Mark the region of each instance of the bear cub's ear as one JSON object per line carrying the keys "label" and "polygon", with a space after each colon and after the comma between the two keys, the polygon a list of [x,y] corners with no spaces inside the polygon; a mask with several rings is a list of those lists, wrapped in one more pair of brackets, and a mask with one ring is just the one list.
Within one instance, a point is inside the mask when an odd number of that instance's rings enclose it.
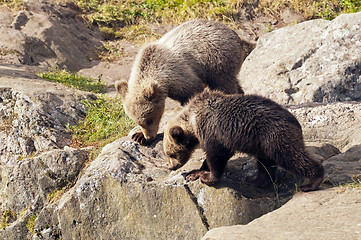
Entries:
{"label": "bear cub's ear", "polygon": [[182,128],[178,126],[177,126],[170,128],[170,136],[174,139],[177,144],[179,144],[183,142],[185,136],[184,132]]}
{"label": "bear cub's ear", "polygon": [[116,91],[120,94],[121,98],[124,99],[128,90],[128,85],[127,81],[123,80],[121,81],[117,81],[115,84]]}

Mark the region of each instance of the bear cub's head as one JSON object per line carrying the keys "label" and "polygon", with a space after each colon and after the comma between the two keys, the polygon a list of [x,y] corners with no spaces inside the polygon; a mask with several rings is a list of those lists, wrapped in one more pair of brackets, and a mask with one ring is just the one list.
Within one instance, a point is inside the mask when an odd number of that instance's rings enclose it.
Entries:
{"label": "bear cub's head", "polygon": [[163,113],[165,105],[165,96],[156,82],[147,82],[141,85],[134,89],[128,87],[128,82],[123,80],[116,82],[115,87],[117,91],[120,95],[126,113],[136,124],[140,126],[145,138],[145,139],[149,140],[155,138],[157,134],[159,126],[159,123]]}
{"label": "bear cub's head", "polygon": [[186,164],[194,150],[198,146],[199,142],[196,136],[195,137],[194,129],[191,124],[188,120],[186,115],[182,115],[175,118],[169,120],[167,124],[164,132],[163,145],[164,152],[168,158],[169,169],[175,170],[181,167]]}

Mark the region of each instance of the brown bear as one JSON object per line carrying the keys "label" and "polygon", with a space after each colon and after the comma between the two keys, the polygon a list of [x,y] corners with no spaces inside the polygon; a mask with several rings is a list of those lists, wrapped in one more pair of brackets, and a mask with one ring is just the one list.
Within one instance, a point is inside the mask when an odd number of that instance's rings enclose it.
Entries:
{"label": "brown bear", "polygon": [[303,138],[301,126],[295,117],[287,110],[270,99],[254,95],[244,95],[238,94],[226,95],[218,91],[211,91],[207,89],[202,93],[197,95],[173,118],[168,121],[164,134],[164,151],[168,158],[171,171],[180,168],[187,162],[196,146],[200,145],[206,155],[206,159],[200,169],[191,171],[187,176],[187,180],[195,180],[199,178],[204,184],[211,185],[218,181],[222,175],[228,160],[237,152],[247,153],[255,156],[258,160],[258,176],[250,183],[260,186],[265,186],[270,182],[269,173],[273,178],[275,174],[275,164],[299,176],[309,178],[309,183],[300,187],[302,191],[316,190],[323,181],[324,171],[323,165],[313,159],[306,153]]}
{"label": "brown bear", "polygon": [[132,120],[141,127],[142,132],[135,133],[132,137],[136,142],[145,143],[156,136],[165,105],[166,97],[179,101],[183,106],[195,94],[203,91],[205,87],[216,89],[226,93],[243,93],[237,78],[242,62],[254,47],[251,43],[241,40],[234,30],[221,23],[198,19],[184,23],[170,31],[157,41],[144,46],[137,55],[128,81],[116,81],[115,88],[120,94],[125,111]]}

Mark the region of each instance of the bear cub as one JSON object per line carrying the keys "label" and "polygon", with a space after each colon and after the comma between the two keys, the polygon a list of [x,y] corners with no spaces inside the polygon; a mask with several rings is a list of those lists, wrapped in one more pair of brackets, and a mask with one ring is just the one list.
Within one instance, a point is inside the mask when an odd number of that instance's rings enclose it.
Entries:
{"label": "bear cub", "polygon": [[322,164],[311,158],[305,150],[301,126],[297,120],[288,110],[271,100],[260,96],[235,94],[231,95],[226,95],[218,91],[212,91],[207,89],[193,98],[176,116],[168,121],[164,135],[164,151],[167,156],[171,170],[175,170],[183,166],[189,159],[194,149],[199,144],[206,154],[206,159],[200,169],[191,171],[186,178],[191,181],[199,179],[208,186],[216,183],[222,175],[228,160],[237,152],[242,152],[254,155],[257,159],[258,174],[256,178],[246,181],[257,186],[262,187],[269,185],[270,181],[269,174],[274,178],[276,169],[272,166],[277,165],[299,176],[309,178],[309,183],[301,186],[301,191],[309,191],[316,190],[323,181],[324,171]]}
{"label": "bear cub", "polygon": [[198,19],[189,21],[180,25],[169,32],[157,41],[146,45],[139,51],[132,68],[129,80],[116,82],[115,87],[121,97],[125,112],[141,128],[141,132],[136,132],[131,138],[137,142],[144,144],[156,136],[165,105],[165,100],[168,96],[184,105],[194,95],[203,91],[205,87],[216,89],[226,93],[243,93],[237,78],[242,62],[254,47],[251,43],[241,40],[235,31],[221,23]]}

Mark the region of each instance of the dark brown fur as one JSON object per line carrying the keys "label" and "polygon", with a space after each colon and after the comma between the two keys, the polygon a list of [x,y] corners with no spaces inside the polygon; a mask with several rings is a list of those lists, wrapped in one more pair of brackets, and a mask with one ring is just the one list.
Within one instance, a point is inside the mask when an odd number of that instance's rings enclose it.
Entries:
{"label": "dark brown fur", "polygon": [[303,191],[316,190],[323,181],[324,170],[322,165],[306,153],[300,124],[290,112],[276,103],[269,99],[254,95],[225,95],[220,92],[207,90],[194,98],[190,102],[178,116],[178,118],[189,119],[180,126],[174,123],[182,123],[181,119],[172,120],[165,133],[165,152],[176,158],[171,161],[173,169],[181,167],[188,159],[181,159],[182,155],[190,155],[197,144],[193,141],[193,145],[174,153],[169,147],[173,144],[167,143],[173,141],[175,145],[182,145],[191,136],[197,138],[201,147],[206,152],[206,159],[200,170],[194,170],[187,177],[190,181],[200,178],[202,182],[210,185],[218,181],[222,175],[228,160],[236,152],[242,152],[254,155],[258,160],[258,177],[252,181],[258,186],[266,185],[269,180],[268,173],[273,176],[276,170],[272,166],[277,165],[299,176],[309,178],[310,183],[302,186]]}

